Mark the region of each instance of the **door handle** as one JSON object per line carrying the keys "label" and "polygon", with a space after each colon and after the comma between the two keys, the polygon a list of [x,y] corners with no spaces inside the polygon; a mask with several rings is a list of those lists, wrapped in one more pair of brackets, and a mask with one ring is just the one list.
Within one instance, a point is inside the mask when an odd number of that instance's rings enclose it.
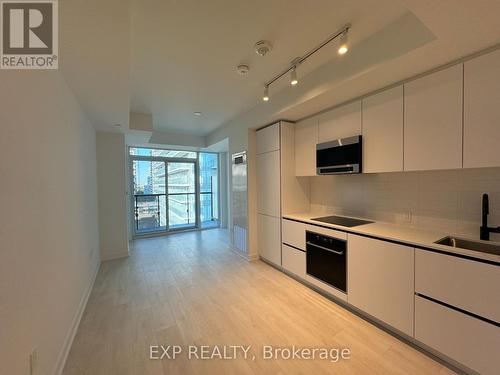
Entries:
{"label": "door handle", "polygon": [[344,251],[340,251],[331,249],[318,245],[315,244],[309,241],[307,241],[306,244],[320,249],[326,251],[331,252],[338,255],[344,255]]}

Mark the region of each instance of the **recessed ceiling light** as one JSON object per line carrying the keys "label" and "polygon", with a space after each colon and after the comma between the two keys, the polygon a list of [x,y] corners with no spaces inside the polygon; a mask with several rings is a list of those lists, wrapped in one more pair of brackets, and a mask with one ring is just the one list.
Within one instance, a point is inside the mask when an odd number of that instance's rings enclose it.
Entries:
{"label": "recessed ceiling light", "polygon": [[197,116],[201,116],[202,114],[202,112],[197,111],[193,113],[195,114],[193,115]]}

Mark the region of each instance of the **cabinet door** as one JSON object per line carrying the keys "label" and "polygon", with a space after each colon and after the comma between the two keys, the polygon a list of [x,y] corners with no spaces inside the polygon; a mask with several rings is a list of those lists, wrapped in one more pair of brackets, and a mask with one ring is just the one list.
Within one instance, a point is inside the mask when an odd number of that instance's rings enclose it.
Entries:
{"label": "cabinet door", "polygon": [[328,142],[336,139],[349,137],[359,135],[361,134],[361,102],[357,101],[334,109],[319,116],[318,143]]}
{"label": "cabinet door", "polygon": [[415,170],[454,169],[462,167],[462,118],[463,82],[463,65],[460,64],[413,81],[405,85],[404,92],[404,170]]}
{"label": "cabinet door", "polygon": [[418,249],[415,252],[415,292],[494,321],[500,322],[500,267],[482,262],[465,259],[450,255],[436,253]]}
{"label": "cabinet door", "polygon": [[304,279],[306,275],[306,260],[305,251],[298,250],[284,244],[282,246],[282,264],[283,268],[292,273]]}
{"label": "cabinet door", "polygon": [[354,235],[348,235],[348,302],[356,307],[408,335],[413,337],[414,297],[414,248]]}
{"label": "cabinet door", "polygon": [[466,62],[464,68],[464,158],[463,163],[464,168],[477,167],[495,167],[500,166],[500,153],[498,149],[500,141],[500,50],[490,53]]}
{"label": "cabinet door", "polygon": [[256,133],[256,142],[257,154],[273,151],[279,150],[280,146],[280,127],[279,129],[280,123],[275,124],[259,130]]}
{"label": "cabinet door", "polygon": [[363,118],[363,172],[373,173],[403,171],[403,86],[399,86],[394,88],[387,90],[364,99],[362,108]]}
{"label": "cabinet door", "polygon": [[295,176],[316,176],[316,146],[318,142],[318,119],[316,116],[309,119],[299,122],[295,126]]}
{"label": "cabinet door", "polygon": [[273,151],[257,155],[257,203],[258,213],[264,214],[277,217],[281,217],[280,200],[280,151]]}
{"label": "cabinet door", "polygon": [[415,301],[415,339],[481,374],[497,374],[500,367],[500,357],[497,352],[500,347],[500,328],[496,326],[426,299],[416,296]]}
{"label": "cabinet door", "polygon": [[261,257],[281,267],[281,246],[280,223],[280,218],[273,217],[265,215],[258,214],[258,250]]}
{"label": "cabinet door", "polygon": [[291,220],[283,219],[282,222],[282,243],[295,247],[304,251],[306,250],[306,230],[307,224]]}

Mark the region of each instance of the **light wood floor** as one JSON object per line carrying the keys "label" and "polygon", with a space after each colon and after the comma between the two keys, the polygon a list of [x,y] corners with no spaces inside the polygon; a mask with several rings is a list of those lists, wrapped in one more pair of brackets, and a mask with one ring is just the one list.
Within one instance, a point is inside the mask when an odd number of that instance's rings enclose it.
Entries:
{"label": "light wood floor", "polygon": [[[138,240],[133,243],[130,258],[103,262],[67,361],[64,375],[191,374],[333,374],[452,374],[450,370],[402,342],[264,263],[259,261],[250,263],[230,251],[227,242],[227,232],[223,230],[211,230],[202,232],[181,233],[165,237]],[[149,360],[149,345],[216,345],[251,345],[257,360],[187,360],[185,355],[173,360]],[[262,345],[334,348],[351,348],[351,359],[335,363],[325,360],[262,360]]]}

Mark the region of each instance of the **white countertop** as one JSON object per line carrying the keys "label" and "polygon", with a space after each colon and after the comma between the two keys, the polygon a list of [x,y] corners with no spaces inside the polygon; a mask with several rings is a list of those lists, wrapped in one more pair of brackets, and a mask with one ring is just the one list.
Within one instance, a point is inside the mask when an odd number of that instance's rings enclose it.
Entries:
{"label": "white countertop", "polygon": [[[500,255],[491,254],[437,244],[433,243],[451,234],[449,233],[435,232],[408,227],[391,223],[377,222],[352,227],[348,227],[320,222],[311,219],[315,218],[327,216],[336,214],[305,212],[303,213],[296,213],[283,215],[283,219],[289,219],[299,221],[310,224],[345,231],[351,233],[372,236],[382,239],[400,242],[405,244],[423,247],[447,252],[459,254],[476,258],[500,263]],[[458,238],[464,238],[479,241],[476,239],[465,236],[455,236]],[[487,241],[488,244],[500,244],[496,242]],[[359,218],[365,220],[370,220],[363,218]]]}

